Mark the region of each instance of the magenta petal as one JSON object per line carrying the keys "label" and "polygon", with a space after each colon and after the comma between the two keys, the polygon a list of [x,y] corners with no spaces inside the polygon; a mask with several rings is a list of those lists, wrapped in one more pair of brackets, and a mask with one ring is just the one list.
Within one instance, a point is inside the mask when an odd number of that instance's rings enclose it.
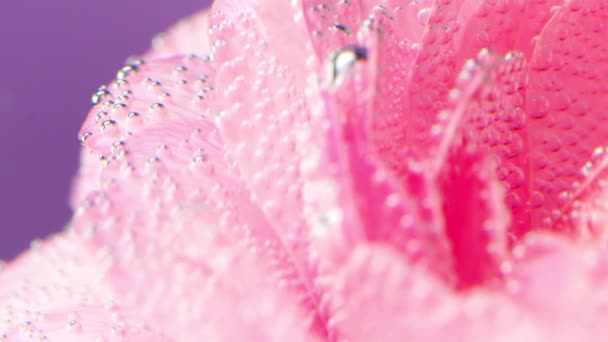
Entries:
{"label": "magenta petal", "polygon": [[550,228],[560,216],[562,207],[576,191],[576,184],[583,181],[580,170],[591,157],[595,149],[608,144],[608,126],[602,124],[607,118],[605,109],[608,105],[608,89],[605,80],[608,75],[608,49],[603,41],[608,33],[605,23],[608,18],[608,5],[603,1],[587,1],[581,8],[578,1],[566,1],[541,33],[536,42],[530,64],[531,70],[525,109],[529,118],[530,146],[534,151],[530,161],[531,182],[530,187],[532,206],[532,226]]}
{"label": "magenta petal", "polygon": [[[514,219],[509,231],[518,237],[529,231],[528,188],[528,140],[526,128],[527,119],[521,107],[523,100],[523,90],[526,84],[527,76],[526,59],[519,53],[508,53],[504,58],[483,49],[475,60],[468,61],[458,79],[458,87],[452,91],[450,109],[442,113],[443,121],[435,126],[437,136],[441,141],[438,156],[447,156],[450,148],[461,140],[465,143],[483,151],[490,152],[496,164],[496,175],[507,188],[506,203],[510,208]],[[446,157],[440,157],[439,161],[447,164],[448,168],[454,164],[441,159]]]}
{"label": "magenta petal", "polygon": [[493,164],[480,153],[471,151],[461,147],[450,153],[445,169],[440,178],[446,234],[450,240],[454,266],[454,270],[457,276],[456,288],[465,288],[498,280],[500,276],[500,267],[507,257],[507,230],[509,226],[509,214],[504,204],[504,192],[503,188],[496,178]]}
{"label": "magenta petal", "polygon": [[[526,209],[527,189],[527,147],[525,131],[525,115],[520,108],[522,97],[521,93],[527,76],[525,58],[519,53],[510,53],[504,58],[484,50],[475,59],[468,62],[458,78],[458,87],[450,93],[450,109],[440,113],[443,121],[434,126],[434,133],[440,141],[436,159],[441,192],[446,230],[451,242],[455,268],[460,287],[466,287],[500,278],[500,268],[508,256],[507,236],[520,236],[529,230],[529,215]],[[510,205],[514,221],[511,226],[506,204]]]}
{"label": "magenta petal", "polygon": [[336,168],[336,173],[333,177],[333,183],[337,184],[343,218],[342,224],[343,236],[332,236],[327,240],[336,239],[333,249],[327,256],[343,255],[355,246],[371,242],[382,243],[394,248],[408,260],[423,268],[430,270],[440,277],[446,279],[452,279],[452,271],[447,240],[444,236],[440,210],[440,201],[433,182],[424,171],[424,166],[413,163],[403,165],[407,172],[401,174],[406,180],[401,183],[378,159],[370,140],[371,119],[374,102],[374,78],[376,74],[376,52],[371,52],[368,60],[359,62],[349,70],[343,83],[327,89],[323,92],[325,112],[332,122],[331,129],[328,133],[329,149],[336,156],[330,168]]}

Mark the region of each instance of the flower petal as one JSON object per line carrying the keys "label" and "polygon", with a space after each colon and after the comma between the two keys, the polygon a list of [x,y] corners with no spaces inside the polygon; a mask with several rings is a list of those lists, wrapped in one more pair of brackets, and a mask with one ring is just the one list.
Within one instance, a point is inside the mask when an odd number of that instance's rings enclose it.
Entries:
{"label": "flower petal", "polygon": [[[460,287],[466,287],[496,280],[500,275],[501,264],[508,259],[507,236],[525,232],[529,224],[529,217],[520,198],[527,196],[526,175],[527,156],[524,113],[517,108],[522,98],[521,92],[526,76],[525,58],[520,54],[510,53],[505,58],[483,50],[475,60],[468,61],[458,78],[458,86],[450,94],[450,109],[441,113],[442,120],[432,128],[440,141],[435,161],[435,167],[442,196],[446,230],[450,240]],[[510,218],[505,203],[505,198],[516,220],[513,226],[509,225]],[[504,185],[508,191],[506,199],[503,191]],[[521,114],[515,121],[513,114]]]}
{"label": "flower petal", "polygon": [[606,181],[608,178],[608,158],[603,147],[600,147],[595,150],[591,160],[587,162],[581,171],[581,176],[584,177],[584,181],[576,186],[576,189],[568,200],[563,204],[562,209],[563,215],[555,224],[555,230],[569,234],[578,239],[596,241],[601,244],[605,242],[608,237],[608,230],[606,229],[608,222],[608,192],[606,188]]}
{"label": "flower petal", "polygon": [[384,5],[375,7],[368,18],[369,29],[373,31],[366,34],[377,34],[377,66],[375,84],[376,88],[373,111],[371,133],[372,141],[380,158],[396,175],[406,177],[405,160],[407,156],[406,132],[409,118],[409,99],[403,95],[407,90],[407,85],[413,71],[412,67],[417,55],[417,48],[421,40],[424,26],[416,19],[418,11],[423,11],[425,7],[417,2],[411,2],[404,7],[402,2],[394,1],[385,1]]}
{"label": "flower petal", "polygon": [[523,53],[527,58],[531,55],[535,36],[539,34],[552,16],[554,7],[561,5],[562,0],[547,0],[527,1],[505,0],[484,0],[471,2],[474,13],[468,20],[463,22],[463,31],[458,37],[458,44],[459,48],[458,55],[460,65],[483,49],[488,49],[496,53],[504,55],[511,51],[517,51]]}
{"label": "flower petal", "polygon": [[316,54],[321,61],[329,59],[334,52],[340,48],[356,42],[356,34],[363,18],[363,14],[360,1],[324,0],[300,0],[304,16]]}
{"label": "flower petal", "polygon": [[455,296],[435,279],[408,264],[398,255],[386,247],[375,245],[362,245],[352,250],[347,260],[331,279],[332,287],[332,305],[336,313],[333,324],[345,339],[365,341],[401,341],[408,340],[441,341],[451,340],[458,341],[535,341],[546,340],[547,335],[534,326],[533,318],[520,311],[507,300],[493,293],[473,292]]}
{"label": "flower petal", "polygon": [[507,258],[507,232],[510,217],[503,200],[504,190],[496,178],[494,170],[494,164],[489,162],[482,153],[469,150],[465,147],[460,147],[451,152],[445,167],[439,179],[443,202],[443,211],[446,233],[449,239],[457,281],[456,287],[462,289],[474,286],[495,282],[501,278],[500,271],[500,266]]}
{"label": "flower petal", "polygon": [[203,9],[188,17],[179,21],[166,32],[158,34],[152,41],[152,49],[147,52],[142,58],[149,60],[169,57],[177,55],[183,55],[194,54],[203,56],[209,54],[211,50],[208,33],[208,17],[209,9]]}
{"label": "flower petal", "polygon": [[427,22],[410,77],[405,94],[409,103],[409,109],[407,116],[404,141],[398,143],[402,146],[407,146],[411,154],[419,158],[428,158],[437,142],[431,132],[431,128],[438,120],[438,113],[447,107],[448,94],[459,67],[456,63],[457,59],[454,53],[455,46],[455,36],[458,31],[459,22],[466,22],[471,14],[469,8],[463,4],[467,1],[458,0],[454,1],[435,1],[431,7],[427,8],[429,12]]}
{"label": "flower petal", "polygon": [[[215,115],[227,152],[234,160],[254,200],[271,220],[283,242],[292,253],[305,277],[310,279],[314,278],[314,267],[309,265],[306,218],[303,214],[304,202],[302,197],[303,185],[306,179],[302,171],[315,155],[315,150],[322,145],[322,133],[319,120],[312,117],[305,90],[307,74],[316,75],[316,65],[306,65],[307,56],[312,56],[312,47],[306,41],[307,33],[303,22],[296,19],[292,40],[286,43],[284,35],[278,33],[285,28],[284,22],[298,16],[299,9],[279,0],[273,10],[283,8],[280,17],[267,9],[268,3],[263,6],[254,1],[245,4],[244,8],[238,7],[231,1],[218,1],[213,6],[211,39],[216,47],[213,58],[218,68],[217,88],[224,90],[218,93],[216,100],[221,111]],[[310,66],[314,71],[308,72]]]}
{"label": "flower petal", "polygon": [[580,171],[597,147],[604,146],[608,143],[608,127],[601,124],[607,118],[605,109],[608,105],[608,88],[604,80],[608,77],[608,50],[604,42],[607,31],[605,23],[608,17],[608,5],[603,1],[566,1],[540,35],[534,47],[534,52],[530,63],[531,71],[525,108],[529,118],[530,148],[536,152],[531,156],[530,167],[531,177],[530,190],[532,206],[532,226],[550,228],[562,214],[561,209],[576,190],[576,182],[582,182]]}
{"label": "flower petal", "polygon": [[[336,170],[325,175],[325,183],[333,186],[336,198],[325,206],[325,210],[334,210],[339,218],[333,225],[326,225],[313,242],[326,264],[335,265],[355,246],[371,242],[386,244],[400,252],[405,258],[445,279],[450,279],[452,275],[447,238],[443,235],[440,202],[433,182],[424,171],[424,165],[403,161],[408,171],[406,181],[400,183],[378,159],[370,140],[370,132],[375,93],[374,80],[377,71],[376,50],[369,49],[367,59],[359,60],[345,71],[344,80],[323,90],[323,108],[331,124],[327,134],[326,160],[328,164],[321,164],[321,168]],[[373,34],[366,46],[373,46]]]}
{"label": "flower petal", "polygon": [[106,271],[109,264],[108,256],[83,244],[72,236],[56,236],[45,242],[41,242],[0,271],[0,338],[11,341],[40,340],[75,341],[122,338],[132,341],[166,341],[171,340],[156,329],[148,325],[129,308],[114,303],[117,294],[116,290],[108,280]]}
{"label": "flower petal", "polygon": [[496,174],[507,188],[506,203],[511,209],[514,221],[509,231],[516,236],[520,236],[529,230],[529,212],[527,208],[528,191],[527,186],[528,151],[525,114],[521,108],[523,98],[522,94],[527,76],[526,61],[522,54],[509,53],[504,58],[483,50],[476,59],[468,61],[458,79],[458,87],[451,92],[450,110],[442,112],[443,121],[434,126],[435,134],[441,139],[437,161],[449,170],[454,163],[448,161],[450,150],[462,140],[464,144],[490,153],[496,164]]}
{"label": "flower petal", "polygon": [[[169,59],[137,64],[137,69],[113,83],[104,92],[104,100],[95,107],[83,127],[84,145],[91,151],[85,158],[75,199],[82,201],[74,219],[75,231],[92,247],[121,252],[112,254],[109,279],[119,291],[118,300],[149,322],[170,322],[163,331],[179,340],[228,340],[247,335],[263,340],[285,340],[286,333],[305,337],[310,324],[318,324],[316,303],[300,265],[259,208],[250,200],[251,196],[233,163],[224,153],[223,139],[208,118],[221,109],[214,100],[214,72],[205,60],[194,57],[174,57]],[[116,110],[103,115],[104,120],[112,120],[111,132],[102,124],[99,132],[91,133],[97,128],[96,113],[111,104]],[[269,329],[264,323],[276,315],[285,321],[285,330]],[[226,307],[225,302],[236,303]],[[131,119],[140,120],[133,125]]]}

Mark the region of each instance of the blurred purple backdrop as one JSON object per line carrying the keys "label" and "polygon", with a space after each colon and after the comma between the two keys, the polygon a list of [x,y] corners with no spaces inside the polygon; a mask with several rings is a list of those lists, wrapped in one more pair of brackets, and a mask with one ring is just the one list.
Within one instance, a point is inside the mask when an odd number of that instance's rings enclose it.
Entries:
{"label": "blurred purple backdrop", "polygon": [[0,259],[8,259],[27,247],[32,239],[43,237],[62,228],[70,218],[70,210],[67,203],[71,180],[77,168],[79,148],[77,133],[84,118],[90,107],[90,96],[98,86],[111,80],[126,58],[146,50],[153,36],[184,16],[208,5],[210,0],[108,0],[102,1],[82,0],[29,1],[25,0],[1,0],[0,5]]}

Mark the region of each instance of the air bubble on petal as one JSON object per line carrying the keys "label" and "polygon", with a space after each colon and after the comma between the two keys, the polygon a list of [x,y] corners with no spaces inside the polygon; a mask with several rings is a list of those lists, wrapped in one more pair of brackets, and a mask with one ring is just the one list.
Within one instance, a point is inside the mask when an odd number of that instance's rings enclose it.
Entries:
{"label": "air bubble on petal", "polygon": [[368,51],[365,47],[358,45],[350,45],[338,50],[331,58],[330,69],[330,78],[333,85],[339,85],[343,82],[346,75],[353,67],[358,62],[367,60],[368,56]]}

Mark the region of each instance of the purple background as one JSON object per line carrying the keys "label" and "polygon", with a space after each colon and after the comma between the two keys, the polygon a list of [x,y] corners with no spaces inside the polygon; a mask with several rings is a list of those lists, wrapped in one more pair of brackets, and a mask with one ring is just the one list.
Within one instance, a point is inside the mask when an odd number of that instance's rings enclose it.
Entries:
{"label": "purple background", "polygon": [[71,180],[77,168],[79,147],[77,133],[84,118],[90,107],[90,96],[98,86],[111,80],[126,58],[146,50],[152,37],[182,17],[209,4],[211,0],[56,0],[52,1],[14,0],[0,0],[0,259],[9,259],[28,246],[31,239],[44,237],[50,233],[61,229],[69,219],[70,211],[67,202]]}

